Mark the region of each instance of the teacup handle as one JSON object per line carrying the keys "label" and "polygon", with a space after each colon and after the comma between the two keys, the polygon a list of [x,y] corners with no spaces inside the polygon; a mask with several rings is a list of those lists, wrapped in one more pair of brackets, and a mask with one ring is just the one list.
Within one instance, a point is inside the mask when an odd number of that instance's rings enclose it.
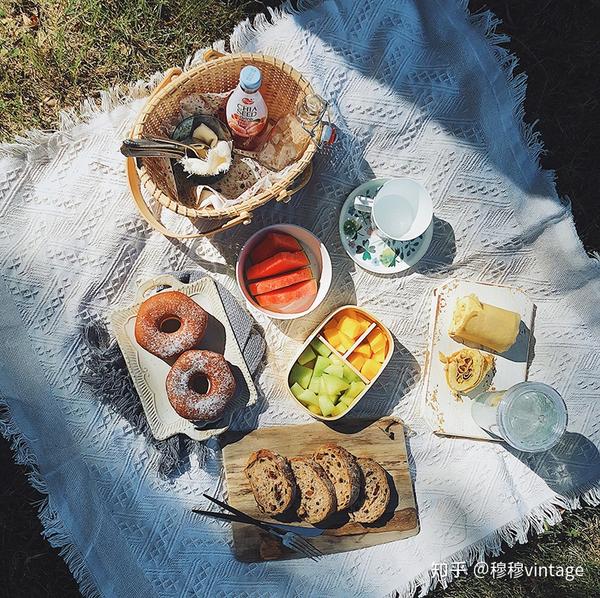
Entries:
{"label": "teacup handle", "polygon": [[366,212],[371,212],[373,205],[373,198],[365,196],[357,195],[354,199],[354,208],[359,211]]}

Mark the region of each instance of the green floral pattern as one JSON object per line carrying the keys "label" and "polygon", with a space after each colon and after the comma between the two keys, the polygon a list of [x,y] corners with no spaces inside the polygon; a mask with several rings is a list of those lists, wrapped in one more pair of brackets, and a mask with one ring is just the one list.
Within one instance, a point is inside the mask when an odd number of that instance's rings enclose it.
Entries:
{"label": "green floral pattern", "polygon": [[[421,248],[424,242],[429,243],[431,235],[426,232],[415,239],[408,241],[395,241],[381,237],[373,225],[369,213],[354,209],[353,199],[348,199],[344,205],[340,217],[340,232],[344,247],[351,256],[367,269],[382,271],[389,269],[391,272],[404,270],[417,261],[414,258]],[[377,192],[383,183],[373,181],[360,187],[351,197],[357,194],[373,197]]]}

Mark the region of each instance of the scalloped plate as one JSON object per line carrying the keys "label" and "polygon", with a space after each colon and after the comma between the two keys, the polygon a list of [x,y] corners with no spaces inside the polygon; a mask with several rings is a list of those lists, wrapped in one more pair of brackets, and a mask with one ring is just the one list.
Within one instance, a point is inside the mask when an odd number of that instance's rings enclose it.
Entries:
{"label": "scalloped plate", "polygon": [[[112,327],[139,396],[153,436],[160,441],[179,433],[184,434],[195,440],[202,441],[220,435],[228,429],[235,411],[256,404],[257,394],[251,376],[234,334],[214,280],[207,276],[191,284],[183,284],[173,277],[166,275],[148,281],[140,286],[137,303],[127,308],[116,310],[111,316]],[[224,418],[201,427],[179,416],[172,407],[166,394],[165,383],[170,366],[165,362],[144,349],[136,342],[134,332],[135,320],[140,306],[149,291],[158,287],[167,287],[171,290],[177,290],[189,296],[209,313],[207,331],[198,348],[222,353],[232,368],[237,384],[236,395]]]}

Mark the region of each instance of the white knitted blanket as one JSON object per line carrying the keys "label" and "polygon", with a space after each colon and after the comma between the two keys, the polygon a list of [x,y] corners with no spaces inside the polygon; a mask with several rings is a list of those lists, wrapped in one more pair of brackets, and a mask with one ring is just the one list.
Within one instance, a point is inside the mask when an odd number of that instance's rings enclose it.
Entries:
{"label": "white knitted blanket", "polygon": [[[495,21],[489,14],[468,15],[464,0],[329,0],[296,13],[290,7],[238,27],[230,40],[233,51],[261,51],[278,56],[301,71],[332,104],[341,139],[331,153],[317,157],[312,183],[290,205],[266,205],[253,221],[213,240],[174,244],[142,224],[127,191],[119,145],[144,102],[141,98],[159,79],[104,93],[101,106],[84,105],[79,114],[64,115],[58,133],[34,133],[0,149],[0,394],[9,409],[1,425],[4,434],[14,439],[17,459],[32,466],[32,482],[49,495],[40,512],[46,534],[63,552],[85,596],[378,596],[398,590],[403,597],[440,583],[440,562],[470,562],[500,552],[502,543],[526,542],[528,532],[560,520],[559,508],[576,508],[582,499],[599,503],[600,400],[600,265],[586,255],[576,235],[568,205],[557,197],[552,174],[539,169],[541,144],[536,134],[522,122],[525,76],[513,76],[515,61],[499,44],[506,39],[494,33]],[[283,324],[259,318],[270,351],[257,384],[261,399],[254,410],[239,416],[236,426],[286,425],[308,421],[287,398],[280,378],[301,341],[326,313],[340,304],[356,302],[383,319],[397,340],[394,358],[363,404],[362,416],[399,415],[411,429],[408,441],[421,525],[420,535],[403,541],[325,558],[316,563],[301,560],[248,565],[233,560],[229,525],[199,520],[189,512],[204,492],[225,495],[219,449],[201,463],[194,453],[165,479],[157,473],[158,451],[133,424],[108,405],[80,378],[87,351],[81,333],[83,325],[106,319],[112,308],[131,302],[139,282],[165,271],[203,268],[236,294],[232,268],[240,246],[256,229],[275,222],[293,222],[308,227],[325,242],[333,259],[334,279],[327,301],[317,312],[301,321]],[[535,353],[528,377],[554,385],[570,408],[568,433],[558,450],[534,457],[510,453],[501,445],[433,436],[419,416],[432,289],[452,277],[518,286],[536,303]],[[421,181],[431,193],[437,218],[431,252],[415,269],[396,277],[375,276],[355,267],[342,248],[337,231],[338,207],[352,188],[370,177],[408,175]]]}

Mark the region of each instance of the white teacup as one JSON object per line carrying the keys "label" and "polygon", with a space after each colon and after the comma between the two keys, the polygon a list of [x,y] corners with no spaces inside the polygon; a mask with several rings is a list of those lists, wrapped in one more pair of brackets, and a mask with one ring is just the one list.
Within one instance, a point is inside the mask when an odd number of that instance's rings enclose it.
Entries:
{"label": "white teacup", "polygon": [[358,210],[371,213],[371,221],[381,236],[398,241],[407,241],[415,239],[425,232],[431,223],[433,216],[432,200],[426,189],[418,182],[408,178],[388,180],[380,189],[373,199],[362,196],[357,196],[354,201],[354,207]]}

